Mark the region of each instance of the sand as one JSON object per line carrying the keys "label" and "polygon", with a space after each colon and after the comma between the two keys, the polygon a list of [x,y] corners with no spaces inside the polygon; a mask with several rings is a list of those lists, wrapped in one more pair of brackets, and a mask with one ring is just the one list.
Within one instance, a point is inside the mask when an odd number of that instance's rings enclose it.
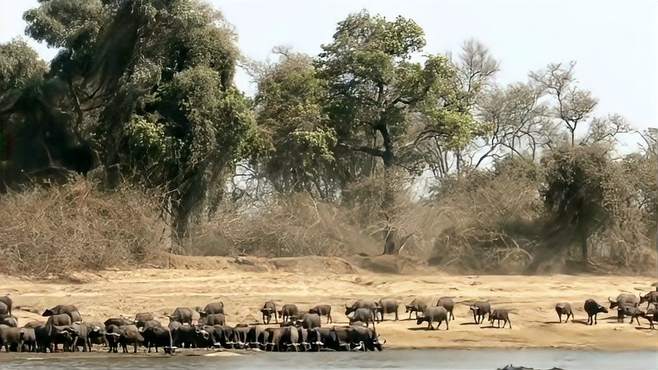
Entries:
{"label": "sand", "polygon": [[[623,292],[636,294],[648,292],[656,278],[648,276],[615,276],[559,275],[543,276],[449,275],[437,270],[423,269],[404,274],[367,271],[359,267],[363,265],[337,258],[285,259],[268,260],[252,258],[182,258],[174,257],[170,269],[148,268],[129,271],[109,271],[71,274],[68,280],[36,280],[5,276],[0,277],[0,294],[9,293],[16,306],[29,306],[38,310],[58,304],[76,304],[86,321],[99,321],[120,315],[131,316],[138,312],[152,312],[167,322],[164,316],[178,306],[203,306],[210,301],[219,300],[224,301],[229,324],[260,320],[259,308],[267,300],[272,299],[279,303],[295,303],[303,310],[319,303],[332,304],[335,324],[347,323],[343,306],[359,298],[374,299],[393,296],[403,304],[418,296],[434,304],[439,296],[451,296],[459,303],[455,309],[456,320],[450,323],[450,330],[425,330],[426,325],[419,326],[404,313],[404,305],[400,310],[400,321],[393,321],[393,314],[376,327],[389,348],[545,348],[619,350],[658,350],[658,330],[649,330],[647,321],[641,318],[642,325],[616,322],[616,311],[599,316],[599,325],[585,326],[586,316],[581,307],[587,298],[593,298],[608,307],[607,298]],[[507,308],[515,310],[511,317],[513,329],[499,329],[475,324],[466,304],[475,300],[489,300],[494,308]],[[575,309],[576,323],[558,324],[554,306],[557,302],[570,302]],[[41,318],[38,314],[15,308],[14,313],[21,323]]]}

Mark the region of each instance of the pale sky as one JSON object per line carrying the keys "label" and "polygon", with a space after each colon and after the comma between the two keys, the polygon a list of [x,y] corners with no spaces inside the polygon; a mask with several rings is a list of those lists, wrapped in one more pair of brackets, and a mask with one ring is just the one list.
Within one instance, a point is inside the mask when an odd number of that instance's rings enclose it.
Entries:
{"label": "pale sky", "polygon": [[[658,127],[658,2],[654,0],[445,0],[438,1],[422,0],[336,0],[332,1],[272,0],[212,0],[208,1],[222,11],[229,22],[234,25],[239,36],[239,46],[247,57],[258,60],[272,59],[271,48],[278,45],[292,46],[294,50],[317,55],[321,44],[330,42],[337,23],[350,13],[365,9],[392,18],[398,15],[412,18],[425,30],[427,42],[425,53],[457,52],[465,39],[474,38],[484,43],[501,63],[500,82],[526,81],[528,71],[540,69],[550,62],[577,62],[576,73],[582,87],[589,89],[599,100],[597,114],[620,113],[636,128]],[[0,43],[24,34],[25,25],[21,13],[37,4],[37,0],[0,0]],[[254,92],[253,86],[245,73],[238,73],[237,85],[249,94]],[[50,59],[56,52],[41,45],[33,44],[44,59]]]}

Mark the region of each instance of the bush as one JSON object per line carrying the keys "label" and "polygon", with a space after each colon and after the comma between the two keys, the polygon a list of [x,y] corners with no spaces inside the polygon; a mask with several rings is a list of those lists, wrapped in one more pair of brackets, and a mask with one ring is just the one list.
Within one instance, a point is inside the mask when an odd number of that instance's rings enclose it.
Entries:
{"label": "bush", "polygon": [[493,171],[480,171],[469,173],[462,177],[449,179],[435,192],[434,205],[443,215],[444,229],[434,236],[433,252],[429,263],[458,271],[499,272],[522,272],[532,260],[537,244],[536,239],[539,231],[535,223],[541,215],[541,203],[539,198],[537,174],[539,170],[534,164],[519,160],[499,163]]}
{"label": "bush", "polygon": [[162,252],[166,243],[166,228],[160,217],[156,198],[135,189],[125,187],[116,192],[104,192],[88,181],[79,179],[61,186],[38,187],[18,192],[3,194],[0,201],[0,271],[6,273],[42,276],[49,275],[63,275],[72,271],[104,269],[110,267],[122,267],[147,262]]}
{"label": "bush", "polygon": [[190,236],[184,243],[182,252],[191,255],[213,255],[228,256],[245,254],[250,255],[273,257],[300,256],[307,255],[334,256],[352,255],[361,252],[375,254],[382,251],[375,241],[364,234],[348,210],[330,203],[317,201],[306,194],[293,194],[269,202],[265,207],[255,211],[243,211],[227,208],[219,210],[212,219],[195,225],[190,232]]}

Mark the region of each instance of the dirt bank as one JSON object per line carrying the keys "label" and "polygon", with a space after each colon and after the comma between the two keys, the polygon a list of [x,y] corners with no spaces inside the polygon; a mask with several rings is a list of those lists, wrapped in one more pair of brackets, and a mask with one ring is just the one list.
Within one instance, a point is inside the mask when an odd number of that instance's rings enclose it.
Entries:
{"label": "dirt bank", "polygon": [[[388,348],[502,348],[547,347],[611,350],[658,349],[658,331],[649,330],[645,320],[640,319],[644,327],[615,323],[614,314],[602,315],[598,326],[590,327],[583,324],[586,317],[582,309],[583,300],[592,297],[607,306],[607,296],[625,292],[636,294],[647,292],[655,281],[654,277],[594,276],[456,276],[421,268],[412,269],[406,262],[384,260],[370,261],[315,257],[310,259],[293,258],[268,260],[253,258],[193,258],[173,257],[169,262],[172,269],[143,269],[132,271],[107,271],[96,274],[76,273],[67,281],[39,281],[3,276],[0,280],[0,294],[10,293],[16,304],[40,309],[60,303],[77,304],[85,319],[100,321],[109,316],[132,315],[137,312],[151,311],[161,316],[179,306],[202,306],[209,301],[220,299],[226,304],[229,323],[252,322],[259,319],[258,310],[264,301],[271,299],[307,308],[317,303],[332,303],[336,322],[345,322],[344,304],[360,298],[394,297],[405,303],[416,297],[425,297],[434,301],[440,296],[450,296],[461,302],[482,299],[491,301],[494,307],[514,308],[517,312],[512,315],[513,329],[491,329],[473,324],[466,305],[459,304],[455,309],[456,321],[451,322],[449,331],[427,331],[408,320],[388,321],[378,325],[378,330],[386,339]],[[571,302],[575,309],[576,323],[558,324],[553,307],[559,301]],[[38,314],[15,309],[21,323],[39,318]],[[414,271],[406,275],[363,270],[363,265],[378,266],[384,271]],[[401,308],[400,319],[409,318]]]}

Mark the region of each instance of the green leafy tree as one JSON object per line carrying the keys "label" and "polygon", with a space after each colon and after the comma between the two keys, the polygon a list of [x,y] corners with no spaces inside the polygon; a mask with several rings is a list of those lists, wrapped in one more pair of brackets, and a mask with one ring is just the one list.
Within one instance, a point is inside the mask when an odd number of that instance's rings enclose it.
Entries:
{"label": "green leafy tree", "polygon": [[586,269],[590,265],[588,239],[605,227],[617,226],[624,222],[626,209],[634,197],[632,186],[626,179],[627,175],[620,164],[611,159],[609,145],[600,145],[565,147],[550,153],[544,158],[545,178],[542,193],[546,210],[552,218],[552,224],[569,235],[573,235],[575,244],[580,247],[581,259]]}
{"label": "green leafy tree", "polygon": [[280,62],[266,69],[258,79],[258,93],[255,100],[259,132],[266,146],[257,162],[263,166],[260,170],[278,192],[285,193],[305,191],[325,199],[331,199],[336,193],[335,161],[334,152],[336,141],[335,131],[329,125],[328,118],[323,112],[322,103],[326,93],[322,82],[317,78],[312,58],[302,54],[291,53],[282,49]]}
{"label": "green leafy tree", "polygon": [[[459,107],[460,98],[456,91],[456,72],[447,57],[427,55],[423,63],[414,61],[425,45],[424,31],[412,20],[400,17],[390,21],[381,16],[373,16],[362,10],[339,23],[332,42],[324,46],[316,62],[318,77],[324,81],[327,91],[325,109],[337,137],[337,167],[344,171],[343,176],[347,182],[372,174],[380,162],[386,170],[394,166],[400,166],[416,173],[422,169],[422,158],[417,151],[418,143],[435,135],[448,135],[463,128],[469,121],[469,113]],[[418,119],[424,113],[426,118]]]}
{"label": "green leafy tree", "polygon": [[221,199],[226,179],[233,171],[234,163],[242,156],[246,138],[251,134],[253,120],[248,101],[234,88],[232,81],[238,56],[234,32],[219,12],[196,0],[134,0],[118,1],[96,0],[45,0],[39,2],[39,7],[26,12],[24,17],[28,24],[27,33],[38,40],[63,50],[52,60],[48,81],[58,81],[63,89],[52,106],[67,113],[63,119],[75,134],[86,141],[96,152],[106,175],[106,186],[114,188],[122,177],[166,190],[176,231],[180,237],[185,234],[189,223],[206,212],[213,213]]}

